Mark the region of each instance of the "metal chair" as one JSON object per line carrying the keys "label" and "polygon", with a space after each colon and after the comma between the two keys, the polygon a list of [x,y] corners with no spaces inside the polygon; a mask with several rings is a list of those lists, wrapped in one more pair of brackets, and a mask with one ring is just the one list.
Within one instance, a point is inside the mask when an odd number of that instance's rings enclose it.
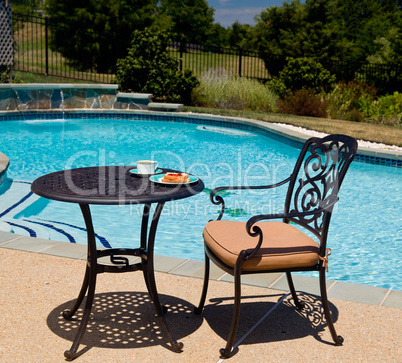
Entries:
{"label": "metal chair", "polygon": [[[222,357],[230,357],[239,323],[241,292],[241,274],[285,272],[292,297],[297,308],[302,310],[303,304],[298,300],[290,272],[299,271],[319,271],[319,277],[322,303],[326,320],[335,344],[342,345],[343,338],[337,335],[332,320],[327,297],[325,276],[330,250],[327,246],[327,234],[334,205],[338,200],[338,192],[347,170],[357,151],[357,141],[349,136],[341,135],[330,135],[323,138],[311,138],[305,142],[292,173],[289,177],[279,183],[263,186],[242,186],[220,187],[213,190],[210,196],[212,203],[221,206],[221,211],[216,221],[208,222],[203,232],[205,251],[205,272],[203,289],[199,305],[195,310],[195,314],[200,314],[204,306],[208,287],[210,259],[223,270],[234,276],[234,306],[232,322],[226,346],[219,351]],[[256,189],[267,189],[277,187],[289,183],[283,214],[255,215],[246,222],[221,221],[225,208],[224,198],[217,193],[223,190]],[[316,238],[312,238],[303,231],[304,229],[311,232]],[[288,222],[295,223],[303,228],[297,228]],[[275,219],[282,221],[271,221]]]}

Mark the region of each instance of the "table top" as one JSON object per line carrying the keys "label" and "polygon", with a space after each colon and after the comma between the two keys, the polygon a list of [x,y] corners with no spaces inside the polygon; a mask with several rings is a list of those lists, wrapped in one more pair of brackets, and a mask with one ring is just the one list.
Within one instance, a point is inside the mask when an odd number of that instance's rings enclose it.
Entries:
{"label": "table top", "polygon": [[[163,202],[186,198],[199,193],[204,189],[204,182],[200,179],[193,183],[184,185],[180,184],[169,185],[161,184],[150,181],[148,176],[140,176],[130,172],[136,166],[99,166],[65,170],[44,175],[35,180],[31,186],[31,190],[40,196],[50,199],[60,201],[83,204],[100,204],[107,205]],[[181,172],[176,170],[159,168],[163,173],[169,172]]]}

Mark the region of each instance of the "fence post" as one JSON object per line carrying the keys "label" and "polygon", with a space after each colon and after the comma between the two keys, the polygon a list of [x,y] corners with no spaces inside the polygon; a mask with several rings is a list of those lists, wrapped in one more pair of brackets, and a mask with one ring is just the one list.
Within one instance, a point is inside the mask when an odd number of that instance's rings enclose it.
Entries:
{"label": "fence post", "polygon": [[179,45],[180,59],[179,63],[180,65],[180,71],[182,71],[183,65],[183,56],[185,43],[184,45],[183,41],[179,41]]}
{"label": "fence post", "polygon": [[242,49],[240,49],[239,54],[239,76],[241,77],[242,60]]}
{"label": "fence post", "polygon": [[46,66],[46,70],[45,72],[47,77],[49,74],[49,65],[48,48],[48,18],[46,15],[45,20],[45,50]]}

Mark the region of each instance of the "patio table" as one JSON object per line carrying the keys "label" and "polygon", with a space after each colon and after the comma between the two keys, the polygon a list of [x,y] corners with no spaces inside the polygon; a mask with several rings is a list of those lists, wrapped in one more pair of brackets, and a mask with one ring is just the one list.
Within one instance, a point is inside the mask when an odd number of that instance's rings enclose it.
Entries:
{"label": "patio table", "polygon": [[[150,181],[149,178],[130,172],[135,166],[101,166],[73,169],[60,171],[41,176],[32,183],[31,190],[40,196],[57,201],[76,203],[80,205],[87,231],[87,262],[85,274],[81,289],[73,307],[63,312],[63,317],[68,320],[76,313],[87,292],[87,298],[82,319],[71,348],[63,353],[68,360],[74,359],[86,329],[89,319],[94,298],[97,274],[105,272],[118,273],[133,271],[143,271],[145,282],[163,331],[169,340],[174,351],[178,352],[182,350],[183,344],[175,340],[170,333],[164,315],[167,311],[160,303],[154,276],[154,244],[158,222],[165,202],[186,198],[199,193],[204,189],[204,183],[199,179],[190,184],[166,185]],[[140,235],[140,247],[135,249],[123,248],[117,248],[97,249],[93,224],[89,204],[112,205],[144,204]],[[148,233],[148,224],[152,203],[157,203],[151,222]],[[126,256],[137,256],[141,258],[141,263],[130,263]],[[105,256],[110,256],[110,264],[103,264],[97,260]],[[179,171],[168,169],[160,169],[162,173]]]}

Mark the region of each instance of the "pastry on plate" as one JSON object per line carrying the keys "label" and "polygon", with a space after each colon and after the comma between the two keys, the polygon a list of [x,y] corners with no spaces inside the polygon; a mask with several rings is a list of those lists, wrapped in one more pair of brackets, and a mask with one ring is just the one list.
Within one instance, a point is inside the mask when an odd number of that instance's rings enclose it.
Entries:
{"label": "pastry on plate", "polygon": [[175,173],[170,172],[166,173],[161,181],[167,183],[185,183],[190,181],[190,178],[189,178],[187,173]]}

